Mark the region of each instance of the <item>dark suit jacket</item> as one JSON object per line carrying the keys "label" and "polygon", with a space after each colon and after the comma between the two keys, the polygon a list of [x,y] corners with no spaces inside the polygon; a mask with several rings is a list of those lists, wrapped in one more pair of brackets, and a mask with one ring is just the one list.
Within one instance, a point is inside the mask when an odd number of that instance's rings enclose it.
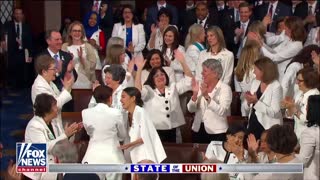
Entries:
{"label": "dark suit jacket", "polygon": [[[302,2],[298,4],[295,9],[294,16],[297,16],[303,19],[307,17],[308,15],[308,3],[306,2]],[[316,6],[315,11],[316,13],[320,13],[320,3],[318,2],[316,2]]]}
{"label": "dark suit jacket", "polygon": [[[60,58],[61,59],[63,63],[62,64],[62,70],[58,77],[56,77],[56,80],[54,82],[59,89],[60,89],[60,91],[63,86],[61,82],[61,79],[63,79],[65,74],[67,70],[67,67],[69,63],[72,59],[72,56],[68,53],[64,51],[60,50],[59,52]],[[78,76],[76,71],[77,70],[73,69],[74,82],[75,81],[77,80],[77,76]],[[48,50],[47,49],[43,51],[40,55],[41,55],[45,54],[50,56],[50,54]]]}
{"label": "dark suit jacket", "polygon": [[78,174],[66,173],[63,178],[63,180],[100,180],[98,175],[96,174]]}
{"label": "dark suit jacket", "polygon": [[[19,51],[19,46],[17,42],[16,41],[17,34],[16,33],[16,29],[14,21],[10,21],[6,23],[5,28],[6,33],[7,31],[8,37],[8,50],[9,56],[12,55],[17,54],[15,53]],[[21,34],[22,41],[22,45],[23,49],[28,49],[29,53],[29,57],[33,57],[32,37],[32,35],[29,27],[26,23],[22,23],[22,36]]]}
{"label": "dark suit jacket", "polygon": [[[92,10],[92,8],[94,0],[80,0],[80,11],[82,19],[83,19],[86,14]],[[106,2],[108,4],[108,8],[107,13],[108,19],[113,19],[112,16],[113,16],[111,2],[110,4],[109,0],[101,0],[101,2]],[[112,17],[109,17],[110,16]]]}
{"label": "dark suit jacket", "polygon": [[[278,18],[286,16],[290,16],[292,15],[292,11],[291,7],[285,4],[280,1],[279,0],[275,11],[273,17],[273,21],[271,25],[270,26],[269,31],[272,32],[276,32],[276,22]],[[258,6],[254,9],[254,15],[255,19],[262,21],[265,16],[267,15],[269,6],[269,3],[264,3]]]}
{"label": "dark suit jacket", "polygon": [[[147,35],[148,38],[151,32],[151,25],[157,22],[158,8],[157,4],[156,3],[147,8],[147,14],[145,27],[145,31]],[[170,10],[172,15],[172,19],[171,24],[173,25],[177,25],[178,27],[178,14],[177,10],[175,6],[171,5],[167,2],[166,4],[166,8]]]}
{"label": "dark suit jacket", "polygon": [[220,16],[221,22],[220,21],[220,26],[223,32],[225,40],[226,45],[228,50],[233,51],[234,47],[234,30],[236,27],[235,19],[234,14],[234,8],[224,9]]}
{"label": "dark suit jacket", "polygon": [[[233,52],[235,57],[237,57],[237,54],[242,41],[240,40],[239,39],[238,43],[234,44],[236,43],[234,43],[232,51]],[[249,21],[249,22],[246,28],[245,35],[245,37],[248,33],[249,27],[252,23],[254,20],[252,17]],[[236,28],[241,28],[241,22],[239,21],[235,23],[236,25],[234,30],[233,31],[233,37],[235,37],[235,33],[234,32]]]}

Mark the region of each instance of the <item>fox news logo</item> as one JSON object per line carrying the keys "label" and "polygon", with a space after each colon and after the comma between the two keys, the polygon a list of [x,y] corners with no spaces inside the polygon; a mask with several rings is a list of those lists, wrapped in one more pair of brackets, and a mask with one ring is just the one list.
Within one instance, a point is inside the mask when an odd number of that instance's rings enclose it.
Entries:
{"label": "fox news logo", "polygon": [[42,143],[17,143],[16,146],[16,156],[17,172],[46,172],[47,158],[47,145]]}

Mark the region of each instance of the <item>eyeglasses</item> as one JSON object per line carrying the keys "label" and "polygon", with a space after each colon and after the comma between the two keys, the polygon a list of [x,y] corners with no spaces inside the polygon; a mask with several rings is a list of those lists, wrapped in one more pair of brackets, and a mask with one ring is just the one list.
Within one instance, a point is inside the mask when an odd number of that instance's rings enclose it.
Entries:
{"label": "eyeglasses", "polygon": [[304,80],[296,78],[296,81],[300,83],[300,82],[304,82]]}
{"label": "eyeglasses", "polygon": [[81,32],[81,30],[72,30],[72,32]]}

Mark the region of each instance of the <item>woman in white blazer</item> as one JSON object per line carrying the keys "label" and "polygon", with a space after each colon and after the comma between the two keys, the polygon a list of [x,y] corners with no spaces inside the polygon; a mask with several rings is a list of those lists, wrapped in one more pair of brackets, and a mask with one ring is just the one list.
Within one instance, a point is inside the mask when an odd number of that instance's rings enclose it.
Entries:
{"label": "woman in white blazer", "polygon": [[192,137],[194,142],[199,143],[210,143],[210,141],[223,141],[225,138],[225,133],[228,128],[227,116],[230,112],[230,107],[232,99],[232,93],[231,88],[220,79],[223,72],[221,62],[215,59],[208,59],[202,63],[202,70],[203,81],[200,85],[194,78],[192,84],[192,89],[193,93],[192,97],[187,105],[189,112],[195,112],[195,117],[192,126],[193,133]]}
{"label": "woman in white blazer", "polygon": [[311,29],[308,34],[307,39],[304,45],[305,46],[307,46],[313,44],[319,46],[320,46],[320,16],[317,12],[316,14],[316,22],[317,26]]}
{"label": "woman in white blazer", "polygon": [[287,110],[287,114],[288,118],[293,116],[294,122],[294,126],[295,132],[298,138],[299,141],[300,139],[302,131],[307,128],[306,124],[307,120],[306,115],[307,117],[307,107],[308,97],[311,95],[316,95],[320,94],[318,89],[317,89],[319,85],[319,75],[313,68],[309,67],[310,68],[305,68],[298,71],[296,78],[296,82],[299,88],[299,92],[297,94],[294,98],[288,98],[284,99],[283,103],[283,107],[288,109]]}
{"label": "woman in white blazer", "polygon": [[[58,111],[57,100],[51,95],[44,93],[40,93],[42,94],[37,95],[35,99],[34,108],[34,116],[29,122],[26,128],[25,133],[25,143],[47,143],[48,153],[48,160],[49,164],[54,163],[54,159],[52,155],[52,150],[54,145],[59,141],[63,139],[70,137],[77,132],[82,128],[82,124],[76,122],[70,125],[65,127],[65,131],[58,136],[55,135],[52,128],[51,123],[58,115]],[[48,173],[26,173],[26,176],[34,178],[31,179],[42,179],[44,180],[54,178],[58,174]]]}
{"label": "woman in white blazer", "polygon": [[57,87],[53,82],[56,78],[56,74],[57,70],[55,64],[55,60],[51,56],[47,55],[40,55],[35,62],[35,68],[38,75],[34,82],[32,86],[31,92],[32,102],[34,105],[36,96],[42,93],[46,93],[53,96],[57,101],[57,105],[59,110],[58,115],[51,123],[53,126],[54,136],[58,136],[64,132],[64,129],[62,123],[61,114],[61,110],[64,104],[73,99],[70,93],[72,86],[74,82],[74,78],[72,77],[71,73],[67,72],[63,81],[63,88],[61,92],[59,91]]}
{"label": "woman in white blazer", "polygon": [[177,82],[170,83],[169,78],[165,70],[161,67],[156,67],[152,69],[144,85],[142,85],[141,80],[141,73],[145,62],[143,59],[139,59],[136,63],[138,69],[136,74],[135,83],[137,88],[141,90],[142,98],[145,104],[145,110],[148,112],[152,112],[152,119],[153,123],[159,134],[162,142],[176,142],[176,128],[186,123],[181,108],[180,104],[179,95],[180,95],[189,90],[191,90],[191,82],[192,74],[185,61],[184,56],[181,52],[175,50],[175,61],[179,61],[184,70],[185,78],[184,78]]}
{"label": "woman in white blazer", "polygon": [[146,57],[146,61],[142,71],[141,74],[141,80],[142,84],[144,84],[148,77],[152,68],[158,67],[162,67],[166,72],[168,74],[170,83],[176,82],[174,70],[170,67],[165,65],[165,61],[163,56],[160,50],[156,49],[151,49],[153,50],[150,50]]}
{"label": "woman in white blazer", "polygon": [[173,26],[169,26],[165,29],[163,37],[163,44],[162,49],[161,51],[163,55],[167,66],[169,66],[173,69],[175,73],[175,77],[176,81],[177,81],[181,80],[184,76],[183,72],[183,68],[178,60],[175,59],[174,52],[177,50],[182,53],[185,54],[185,50],[183,46],[179,45],[179,33],[177,27]]}
{"label": "woman in white blazer", "polygon": [[134,8],[130,5],[124,5],[122,11],[122,15],[121,22],[114,25],[112,33],[112,37],[119,37],[123,39],[125,43],[125,46],[127,49],[133,56],[142,55],[142,51],[145,47],[146,46],[145,33],[144,28],[142,24],[138,24],[138,21],[134,13]]}
{"label": "woman in white blazer", "polygon": [[265,44],[264,44],[262,39],[256,38],[256,39],[260,44],[263,55],[269,58],[273,61],[277,63],[278,67],[279,75],[279,81],[281,82],[282,79],[284,74],[285,69],[291,60],[303,47],[303,43],[306,37],[306,34],[302,20],[300,18],[292,16],[293,17],[288,17],[285,21],[285,35],[290,39],[284,41],[277,46],[273,49],[272,49]]}
{"label": "woman in white blazer", "polygon": [[129,127],[128,125],[129,138],[120,148],[125,150],[125,154],[129,149],[130,157],[130,161],[127,162],[137,163],[146,162],[160,163],[166,158],[166,154],[162,145],[162,143],[156,130],[153,124],[150,120],[151,114],[143,108],[143,102],[141,98],[141,93],[137,88],[133,87],[129,87],[124,89],[122,93],[121,102],[124,109],[128,111],[129,117],[128,116],[129,123],[128,121]]}
{"label": "woman in white blazer", "polygon": [[264,130],[269,129],[272,125],[277,124],[282,124],[282,116],[280,103],[282,99],[282,89],[280,84],[278,80],[278,72],[277,65],[270,59],[266,57],[263,57],[254,62],[254,72],[256,77],[251,86],[250,91],[245,93],[244,97],[245,99],[242,104],[244,110],[249,111],[248,133],[254,134],[256,139],[260,139],[261,134]]}
{"label": "woman in white blazer", "polygon": [[308,97],[307,118],[307,127],[302,133],[300,142],[301,146],[298,157],[303,163],[304,165],[304,179],[317,179],[319,180],[319,176],[320,150],[320,144],[319,140],[320,134],[320,110],[319,112],[320,106],[320,95],[312,95]]}
{"label": "woman in white blazer", "polygon": [[226,84],[230,84],[234,67],[234,56],[232,52],[226,49],[226,47],[224,37],[222,31],[219,27],[215,26],[211,26],[206,30],[207,40],[207,45],[208,49],[205,51],[201,51],[198,62],[196,72],[196,79],[198,80],[202,80],[202,64],[205,60],[210,59],[216,59],[220,61],[222,66],[223,72],[221,77],[220,80]]}
{"label": "woman in white blazer", "polygon": [[162,49],[163,41],[163,34],[165,29],[170,25],[172,18],[170,10],[166,8],[161,8],[158,13],[157,17],[158,23],[156,24],[152,24],[151,26],[151,30],[150,39],[148,40],[147,49],[149,50],[156,49],[160,50]]}
{"label": "woman in white blazer", "polygon": [[281,85],[283,89],[283,97],[295,97],[299,91],[296,82],[296,78],[297,72],[303,68],[304,67],[313,67],[312,57],[311,56],[311,52],[314,51],[318,54],[320,52],[320,48],[316,45],[311,45],[304,47],[291,61],[287,66],[285,70],[284,75],[281,82]]}
{"label": "woman in white blazer", "polygon": [[205,48],[203,44],[205,41],[205,29],[199,24],[193,24],[189,29],[188,35],[186,36],[185,43],[186,53],[186,57],[187,63],[189,67],[193,74],[195,74],[196,68],[198,63],[200,52],[203,50],[205,50]]}
{"label": "woman in white blazer", "polygon": [[[105,86],[99,86],[94,90],[93,95],[98,103],[95,107],[86,109],[82,111],[82,115],[83,123],[85,129],[90,138],[87,150],[82,160],[82,163],[95,164],[121,164],[125,163],[123,152],[118,148],[120,145],[119,141],[123,141],[126,137],[127,133],[124,125],[122,113],[119,109],[111,108],[112,100],[112,88]],[[114,173],[107,173],[105,177],[108,179],[122,179],[122,175]]]}

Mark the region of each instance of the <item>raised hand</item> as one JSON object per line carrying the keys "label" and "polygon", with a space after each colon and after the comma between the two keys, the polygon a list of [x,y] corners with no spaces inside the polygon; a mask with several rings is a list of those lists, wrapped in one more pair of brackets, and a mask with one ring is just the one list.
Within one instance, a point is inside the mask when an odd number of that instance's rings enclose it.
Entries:
{"label": "raised hand", "polygon": [[133,42],[129,42],[127,50],[132,53],[134,53],[134,48],[135,46],[131,43]]}
{"label": "raised hand", "polygon": [[254,104],[258,101],[256,93],[252,94],[250,92],[246,92],[244,96],[248,103],[249,104]]}
{"label": "raised hand", "polygon": [[208,95],[208,85],[206,83],[202,83],[200,87],[201,92],[203,97],[207,97]]}
{"label": "raised hand", "polygon": [[65,89],[69,91],[70,91],[74,83],[74,79],[71,73],[70,72],[66,72],[64,77],[62,81],[61,79],[64,89]]}
{"label": "raised hand", "polygon": [[174,58],[180,62],[181,63],[185,62],[185,57],[183,53],[178,50],[175,50],[174,53]]}
{"label": "raised hand", "polygon": [[[72,72],[74,68],[75,64],[74,60],[70,60],[72,61],[69,61],[67,68],[68,73],[69,72]],[[60,61],[59,60],[59,62],[60,62]]]}
{"label": "raised hand", "polygon": [[100,86],[100,84],[98,80],[95,80],[92,85],[92,91],[94,91],[96,87]]}
{"label": "raised hand", "polygon": [[234,34],[238,37],[241,37],[244,33],[244,29],[240,28],[236,28],[234,33],[236,33]]}
{"label": "raised hand", "polygon": [[146,62],[146,60],[144,60],[142,56],[138,56],[134,58],[134,62],[138,69],[138,70],[142,70]]}
{"label": "raised hand", "polygon": [[69,137],[73,135],[81,129],[82,127],[79,129],[79,123],[73,122],[75,123],[73,123],[70,125],[66,124],[64,130],[65,128],[65,133],[67,137]]}
{"label": "raised hand", "polygon": [[255,155],[258,151],[259,145],[260,140],[256,140],[255,136],[253,134],[249,134],[247,139],[248,149],[249,154]]}
{"label": "raised hand", "polygon": [[272,18],[269,14],[267,15],[263,18],[262,22],[266,28],[269,24],[273,23],[272,22]]}
{"label": "raised hand", "polygon": [[151,27],[151,33],[154,34],[156,33],[157,27],[155,24],[152,24]]}

